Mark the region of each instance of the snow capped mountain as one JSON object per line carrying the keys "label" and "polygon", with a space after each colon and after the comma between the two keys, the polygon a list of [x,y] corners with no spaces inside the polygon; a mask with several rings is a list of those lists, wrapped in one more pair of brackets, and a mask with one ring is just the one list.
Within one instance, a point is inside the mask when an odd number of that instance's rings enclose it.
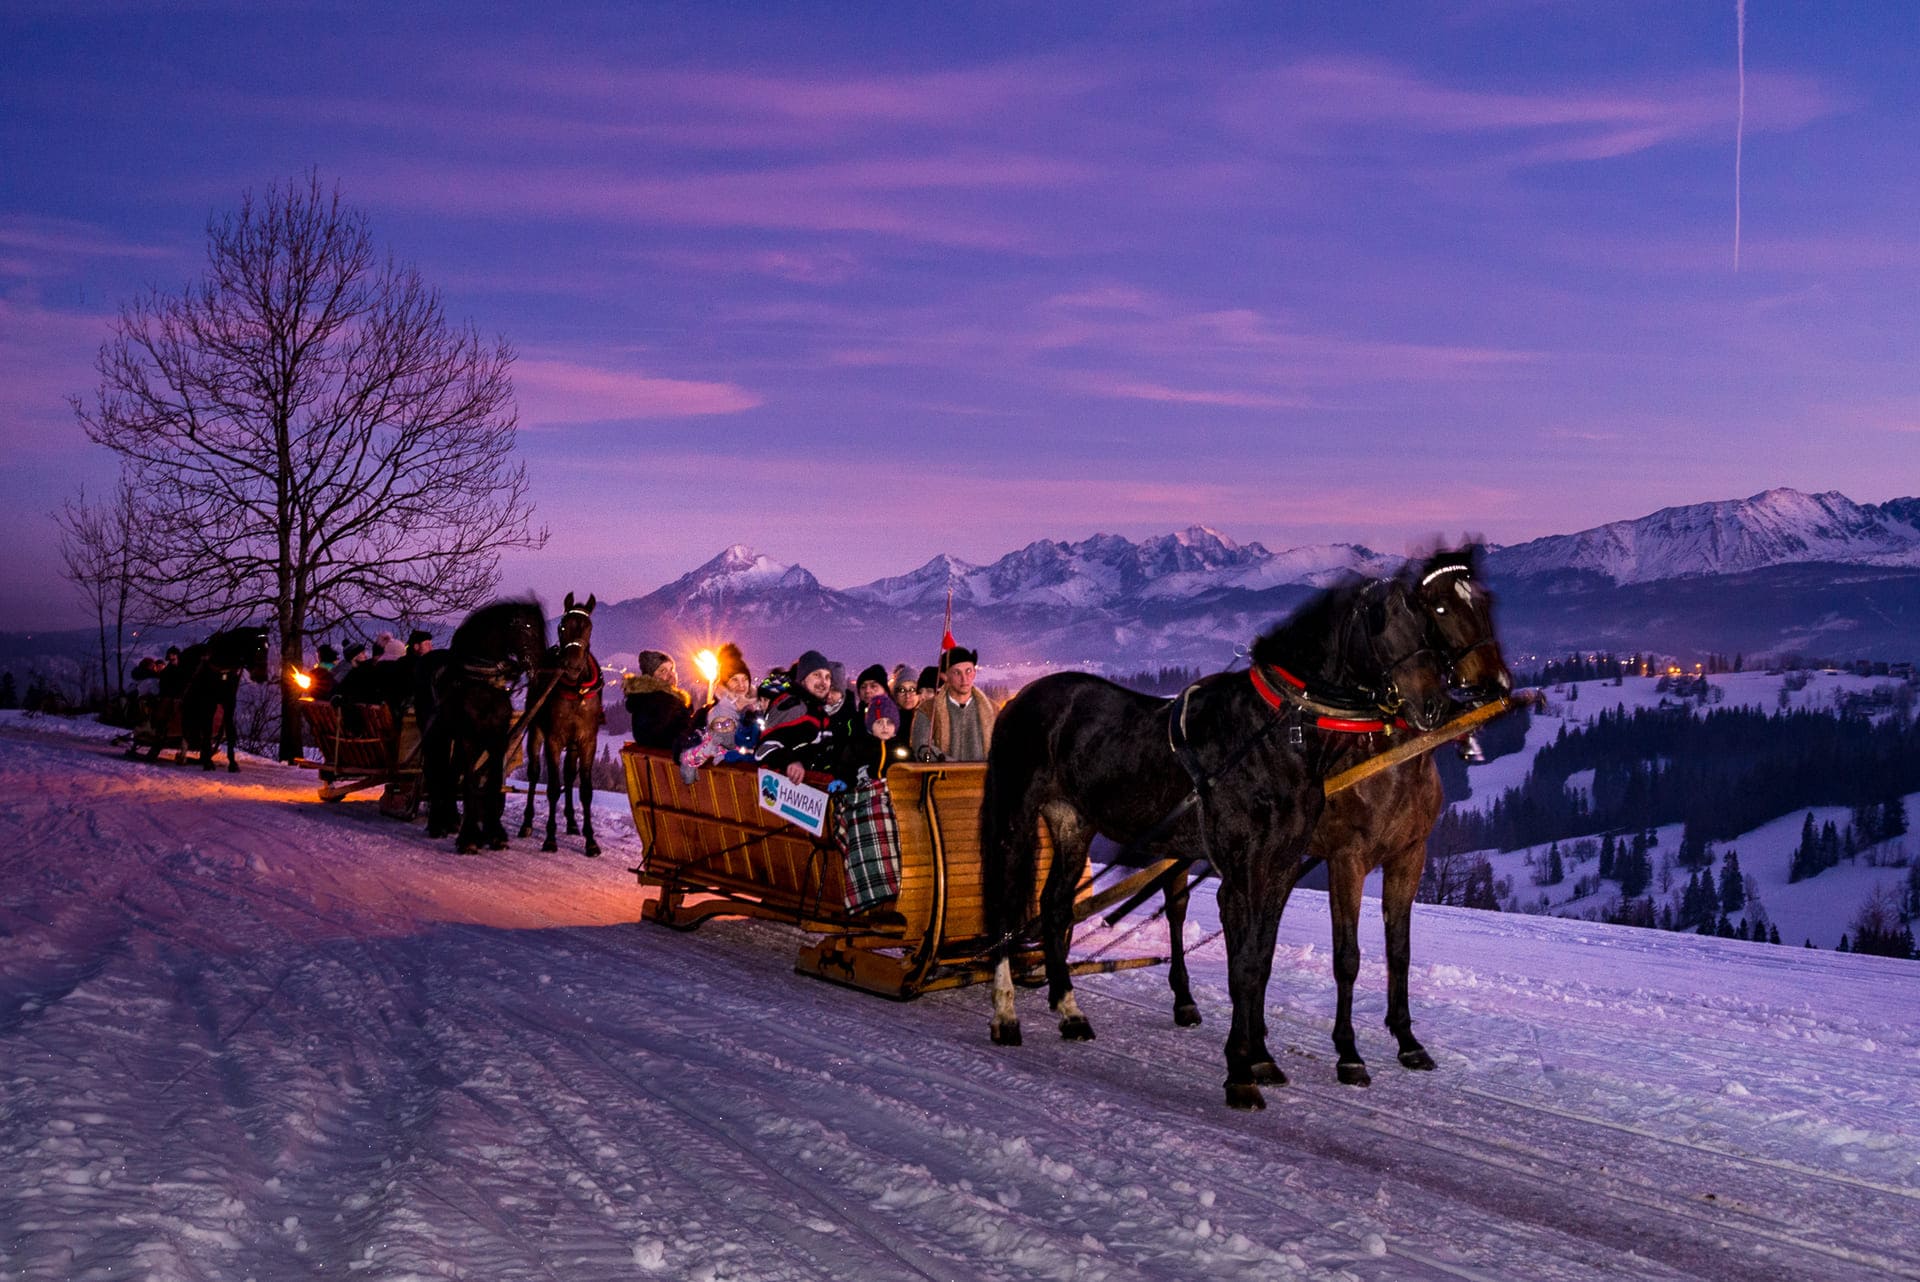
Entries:
{"label": "snow capped mountain", "polygon": [[1736,574],[1782,565],[1837,562],[1858,565],[1920,567],[1920,527],[1912,523],[1916,500],[1896,500],[1882,507],[1859,505],[1836,491],[1813,495],[1779,487],[1751,497],[1665,509],[1636,520],[1616,522],[1574,534],[1551,536],[1500,549],[1490,557],[1490,568],[1501,577],[1512,578],[1571,570],[1597,573],[1621,585],[1697,576]]}
{"label": "snow capped mountain", "polygon": [[[641,598],[601,607],[596,624],[606,651],[733,637],[756,654],[782,655],[798,644],[816,644],[834,657],[933,660],[951,588],[955,634],[994,663],[1032,662],[1127,670],[1149,663],[1225,667],[1238,648],[1315,592],[1350,574],[1392,574],[1401,559],[1348,543],[1270,550],[1199,525],[1136,542],[1110,533],[1075,541],[1039,540],[983,565],[940,554],[911,572],[844,589],[826,588],[812,573],[735,544],[688,574]],[[1839,494],[1776,489],[1749,498],[1678,507],[1572,534],[1544,538],[1490,552],[1487,568],[1500,593],[1503,642],[1517,655],[1601,646],[1694,655],[1711,651],[1909,659],[1920,628],[1920,498],[1863,506]]]}
{"label": "snow capped mountain", "polygon": [[700,567],[650,594],[649,598],[683,605],[701,603],[719,605],[781,592],[819,590],[820,585],[813,575],[803,568],[783,564],[739,544],[734,544]]}

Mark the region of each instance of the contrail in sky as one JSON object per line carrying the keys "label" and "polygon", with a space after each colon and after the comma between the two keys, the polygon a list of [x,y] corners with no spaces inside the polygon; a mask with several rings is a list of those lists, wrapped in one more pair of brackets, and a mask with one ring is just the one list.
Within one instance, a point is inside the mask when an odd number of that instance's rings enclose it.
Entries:
{"label": "contrail in sky", "polygon": [[1746,0],[1736,0],[1738,63],[1738,99],[1736,133],[1734,234],[1734,266],[1737,273],[1740,266],[1741,231],[1741,176],[1745,107],[1745,71],[1744,62],[1746,23]]}

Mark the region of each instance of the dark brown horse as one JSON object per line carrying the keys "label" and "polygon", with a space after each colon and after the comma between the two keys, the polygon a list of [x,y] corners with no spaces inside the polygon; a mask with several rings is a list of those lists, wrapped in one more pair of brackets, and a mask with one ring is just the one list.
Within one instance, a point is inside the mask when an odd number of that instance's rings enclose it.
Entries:
{"label": "dark brown horse", "polygon": [[214,770],[216,712],[222,718],[229,772],[237,773],[237,697],[242,673],[259,685],[268,680],[268,634],[266,626],[245,626],[215,633],[207,642],[188,647],[182,654],[180,667],[189,673],[181,700],[181,721],[186,750],[198,751],[203,770]]}
{"label": "dark brown horse", "polygon": [[537,666],[545,649],[545,618],[537,600],[500,600],[477,609],[457,628],[445,653],[433,666],[436,705],[422,742],[423,773],[429,799],[428,836],[443,837],[458,828],[457,849],[461,854],[476,854],[483,845],[498,851],[508,845],[502,820],[504,763],[510,746],[514,713],[511,691],[520,678]]}
{"label": "dark brown horse", "polygon": [[1040,935],[1051,1000],[1065,1038],[1090,1040],[1094,1031],[1074,999],[1068,960],[1074,894],[1094,835],[1164,853],[1202,852],[1220,876],[1219,902],[1228,953],[1233,1018],[1226,1044],[1226,1102],[1235,1107],[1265,1107],[1257,1082],[1285,1082],[1266,1044],[1265,1001],[1279,916],[1325,802],[1322,784],[1333,763],[1322,721],[1401,716],[1419,730],[1437,726],[1450,708],[1443,665],[1428,641],[1432,623],[1407,580],[1355,582],[1323,593],[1254,643],[1252,673],[1223,673],[1203,680],[1172,701],[1141,695],[1085,673],[1055,674],[1027,686],[999,715],[990,749],[981,819],[984,898],[995,966],[991,1033],[998,1044],[1019,1044],[1010,956],[1021,944],[1035,878],[1038,821],[1047,822],[1055,854],[1041,897]]}
{"label": "dark brown horse", "polygon": [[[1333,964],[1338,990],[1334,1037],[1340,1082],[1365,1086],[1372,1081],[1357,1047],[1352,1021],[1353,991],[1360,964],[1358,925],[1365,877],[1383,868],[1382,902],[1389,984],[1385,1024],[1398,1040],[1398,1061],[1408,1069],[1431,1070],[1435,1062],[1413,1033],[1409,1002],[1410,912],[1424,869],[1428,837],[1445,805],[1439,773],[1429,753],[1378,773],[1331,797],[1309,842],[1309,858],[1282,882],[1282,906],[1299,878],[1322,860],[1328,865]],[[1492,596],[1478,576],[1478,547],[1436,553],[1412,572],[1410,586],[1423,613],[1432,621],[1430,643],[1442,658],[1449,685],[1458,701],[1473,706],[1507,695],[1513,683],[1495,638]],[[1167,897],[1176,1024],[1199,1023],[1199,1014],[1188,986],[1180,924],[1184,916],[1184,892],[1177,880]],[[1346,734],[1331,739],[1330,773],[1339,773],[1391,745],[1374,734]]]}
{"label": "dark brown horse", "polygon": [[[529,681],[530,697],[543,699],[526,727],[527,801],[518,836],[532,835],[534,803],[544,764],[548,782],[547,828],[542,851],[557,852],[556,811],[564,792],[567,835],[584,834],[584,855],[595,858],[600,852],[591,821],[593,789],[592,769],[598,750],[598,735],[605,718],[602,697],[604,675],[590,648],[595,595],[579,606],[569,592],[558,628],[558,644],[548,649],[542,667]],[[580,799],[580,826],[576,825],[573,802],[576,780]]]}

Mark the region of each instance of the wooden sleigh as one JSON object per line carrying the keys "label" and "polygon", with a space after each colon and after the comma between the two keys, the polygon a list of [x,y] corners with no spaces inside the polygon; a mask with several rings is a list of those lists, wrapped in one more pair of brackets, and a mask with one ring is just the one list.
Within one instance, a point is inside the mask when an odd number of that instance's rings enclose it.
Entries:
{"label": "wooden sleigh", "polygon": [[381,812],[409,820],[417,813],[423,785],[419,734],[411,709],[397,720],[388,706],[382,703],[352,705],[351,713],[344,707],[311,698],[301,700],[300,707],[311,739],[323,754],[316,766],[321,780],[319,800],[337,803],[355,791],[382,785]]}
{"label": "wooden sleigh", "polygon": [[[823,937],[802,947],[794,965],[799,972],[897,999],[988,980],[991,974],[982,895],[978,824],[985,764],[896,764],[887,775],[901,837],[900,893],[896,899],[857,915],[846,911],[844,857],[831,839],[814,837],[759,807],[757,770],[750,765],[708,765],[687,785],[672,755],[628,744],[622,752],[629,797],[644,852],[636,877],[660,893],[643,904],[642,918],[687,930],[713,916],[748,916],[786,922]],[[1164,963],[1164,956],[1123,955],[1077,960],[1075,974],[1107,972]],[[1082,917],[1117,901],[1144,880],[1129,876],[1125,893],[1093,893],[1090,876],[1080,886]],[[1044,884],[1052,849],[1042,829],[1038,884]],[[1038,964],[1038,953],[1015,961],[1024,970]]]}
{"label": "wooden sleigh", "polygon": [[[157,760],[162,752],[168,749],[175,750],[175,763],[185,763],[188,758],[182,715],[184,701],[180,697],[144,696],[140,701],[137,719],[131,730],[131,742],[127,755],[138,756],[145,751],[151,760]],[[216,708],[214,718],[216,740],[225,709]]]}
{"label": "wooden sleigh", "polygon": [[[714,916],[751,916],[794,924],[822,938],[800,948],[795,971],[897,999],[985,981],[991,978],[982,893],[979,822],[985,764],[896,764],[886,775],[901,835],[901,884],[898,899],[858,915],[844,911],[844,859],[832,840],[812,836],[759,807],[757,770],[749,765],[707,765],[687,784],[672,754],[628,744],[623,751],[626,785],[644,856],[634,872],[641,885],[659,890],[642,908],[643,919],[687,930]],[[1166,857],[1096,889],[1090,868],[1078,888],[1074,912],[1076,923],[1104,913],[1109,928],[1170,889],[1184,889],[1192,860]],[[1461,736],[1506,710],[1510,701],[1500,700],[1412,738],[1325,782],[1329,795]],[[1166,957],[1126,953],[1072,960],[1074,974],[1103,973],[1165,963]],[[1027,915],[1038,917],[1038,887],[1045,885],[1053,849],[1041,823],[1035,897]],[[1015,974],[1032,983],[1040,962],[1037,950],[1014,956]],[[1108,943],[1116,951],[1132,932]]]}

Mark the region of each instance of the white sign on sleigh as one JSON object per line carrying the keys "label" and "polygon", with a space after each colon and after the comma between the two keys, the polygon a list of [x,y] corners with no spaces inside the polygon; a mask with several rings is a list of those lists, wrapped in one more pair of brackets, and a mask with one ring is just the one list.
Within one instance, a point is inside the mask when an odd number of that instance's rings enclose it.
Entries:
{"label": "white sign on sleigh", "polygon": [[761,808],[771,812],[816,836],[823,835],[829,797],[826,792],[807,785],[794,783],[782,773],[761,768],[759,772],[759,796]]}

